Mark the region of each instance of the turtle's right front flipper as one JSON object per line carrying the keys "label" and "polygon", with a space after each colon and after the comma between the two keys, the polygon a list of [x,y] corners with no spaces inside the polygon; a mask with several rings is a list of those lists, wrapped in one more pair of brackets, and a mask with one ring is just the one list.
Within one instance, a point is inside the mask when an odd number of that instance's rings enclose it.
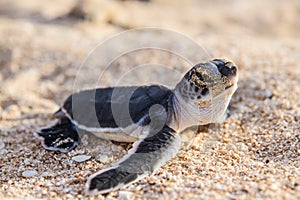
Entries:
{"label": "turtle's right front flipper", "polygon": [[42,129],[36,132],[35,135],[42,140],[42,143],[43,147],[49,150],[57,150],[63,152],[67,152],[75,148],[77,145],[79,141],[79,136],[75,126],[74,125],[68,118],[64,117],[60,119],[59,119],[57,123],[50,127]]}
{"label": "turtle's right front flipper", "polygon": [[86,193],[90,195],[107,193],[111,191],[116,190],[124,186],[132,183],[154,172],[166,162],[175,156],[178,151],[180,147],[181,140],[179,134],[172,129],[166,126],[160,131],[152,136],[147,137],[135,143],[127,156],[124,157],[121,161],[110,168],[106,169],[95,174],[91,176],[88,180],[86,184]]}

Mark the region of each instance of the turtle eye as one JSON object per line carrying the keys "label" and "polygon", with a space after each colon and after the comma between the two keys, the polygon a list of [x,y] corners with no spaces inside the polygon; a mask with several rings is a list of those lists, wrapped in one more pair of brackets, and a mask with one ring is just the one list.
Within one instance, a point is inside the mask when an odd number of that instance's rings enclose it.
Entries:
{"label": "turtle eye", "polygon": [[207,94],[209,91],[207,88],[203,88],[201,92],[201,96],[202,94],[203,96]]}

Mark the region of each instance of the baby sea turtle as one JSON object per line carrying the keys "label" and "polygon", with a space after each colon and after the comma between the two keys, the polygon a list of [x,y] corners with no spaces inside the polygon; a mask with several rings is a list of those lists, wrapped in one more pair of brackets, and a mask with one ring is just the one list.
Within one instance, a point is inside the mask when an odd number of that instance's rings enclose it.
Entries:
{"label": "baby sea turtle", "polygon": [[174,89],[169,89],[163,86],[157,85],[134,87],[101,88],[92,90],[87,90],[75,93],[68,97],[61,109],[54,114],[59,121],[51,127],[42,129],[35,134],[42,139],[42,144],[46,149],[67,152],[75,148],[80,139],[78,132],[81,130],[91,132],[100,138],[122,142],[134,142],[133,147],[123,159],[111,167],[89,177],[85,187],[85,192],[90,195],[110,192],[132,183],[152,173],[177,154],[180,147],[180,132],[186,128],[195,125],[202,125],[221,122],[226,118],[226,110],[233,94],[237,88],[237,68],[234,63],[225,59],[216,59],[203,63],[197,64],[187,72]]}

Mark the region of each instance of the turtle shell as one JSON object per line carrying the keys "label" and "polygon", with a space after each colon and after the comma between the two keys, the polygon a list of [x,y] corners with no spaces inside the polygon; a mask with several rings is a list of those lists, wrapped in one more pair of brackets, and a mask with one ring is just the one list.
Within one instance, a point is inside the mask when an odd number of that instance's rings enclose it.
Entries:
{"label": "turtle shell", "polygon": [[78,124],[90,128],[113,128],[126,127],[134,123],[139,123],[139,125],[146,125],[150,123],[149,110],[153,105],[158,104],[164,107],[167,113],[171,107],[171,98],[173,94],[173,91],[163,86],[155,85],[150,86],[132,87],[119,87],[101,88],[90,90],[86,90],[70,95],[64,103],[62,109],[65,113],[69,117]]}

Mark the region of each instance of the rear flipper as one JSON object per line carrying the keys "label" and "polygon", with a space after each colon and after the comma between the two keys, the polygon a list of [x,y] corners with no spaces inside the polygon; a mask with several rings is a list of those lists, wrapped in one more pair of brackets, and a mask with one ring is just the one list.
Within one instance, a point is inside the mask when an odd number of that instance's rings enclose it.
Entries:
{"label": "rear flipper", "polygon": [[54,125],[48,128],[45,128],[40,130],[35,133],[35,135],[41,139],[43,147],[49,150],[57,150],[63,152],[68,152],[75,148],[77,145],[79,141],[79,136],[77,132],[76,128],[68,118],[64,117],[64,118],[58,120],[58,122]]}
{"label": "rear flipper", "polygon": [[159,168],[166,162],[175,156],[178,151],[180,147],[181,140],[179,134],[172,129],[166,126],[156,134],[152,136],[147,137],[135,143],[133,147],[123,159],[112,167],[99,172],[91,176],[86,183],[85,192],[90,195],[101,194],[107,193],[118,189],[139,180],[145,176],[151,174]]}

